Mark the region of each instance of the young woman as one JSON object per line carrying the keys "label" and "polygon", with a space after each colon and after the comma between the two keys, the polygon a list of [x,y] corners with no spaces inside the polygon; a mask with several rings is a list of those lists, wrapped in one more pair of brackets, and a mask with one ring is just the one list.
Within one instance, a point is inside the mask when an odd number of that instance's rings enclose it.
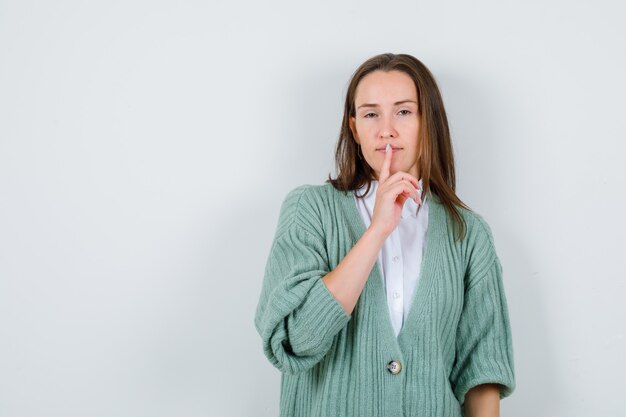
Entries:
{"label": "young woman", "polygon": [[488,223],[456,197],[453,152],[445,110],[435,79],[423,63],[411,55],[387,53],[373,57],[361,65],[353,75],[347,91],[342,126],[336,152],[337,176],[320,185],[301,185],[291,190],[283,201],[264,275],[261,293],[254,320],[267,358],[281,373],[280,416],[298,417],[381,416],[499,416],[499,400],[510,395],[515,387],[512,338],[500,263]]}

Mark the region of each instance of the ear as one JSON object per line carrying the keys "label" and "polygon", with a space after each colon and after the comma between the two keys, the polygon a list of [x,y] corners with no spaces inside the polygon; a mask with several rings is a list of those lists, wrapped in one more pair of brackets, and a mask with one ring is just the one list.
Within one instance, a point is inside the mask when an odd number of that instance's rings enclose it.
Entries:
{"label": "ear", "polygon": [[349,120],[349,126],[352,132],[352,134],[356,142],[360,144],[359,139],[357,132],[355,123],[356,121],[355,117],[350,117]]}

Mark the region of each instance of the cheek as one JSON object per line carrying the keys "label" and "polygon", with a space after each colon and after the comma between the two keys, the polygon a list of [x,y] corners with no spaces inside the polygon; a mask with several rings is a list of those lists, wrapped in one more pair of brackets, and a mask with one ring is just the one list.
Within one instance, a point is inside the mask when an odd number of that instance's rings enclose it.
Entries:
{"label": "cheek", "polygon": [[412,128],[417,129],[419,126],[419,119],[417,118],[404,118],[400,123],[400,125],[405,127],[408,128]]}
{"label": "cheek", "polygon": [[363,147],[369,148],[371,143],[376,140],[377,130],[372,128],[368,126],[359,126],[356,130],[361,142],[365,146]]}
{"label": "cheek", "polygon": [[362,121],[356,123],[356,129],[359,134],[365,134],[369,133],[374,130],[375,126],[375,124],[370,121]]}

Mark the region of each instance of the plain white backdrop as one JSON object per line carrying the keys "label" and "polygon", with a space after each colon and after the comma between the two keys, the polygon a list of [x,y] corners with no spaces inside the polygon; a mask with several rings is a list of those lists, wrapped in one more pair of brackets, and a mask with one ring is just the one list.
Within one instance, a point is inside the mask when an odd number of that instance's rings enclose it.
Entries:
{"label": "plain white backdrop", "polygon": [[0,417],[278,416],[280,373],[265,359],[253,319],[280,204],[288,191],[299,184],[321,184],[334,171],[333,154],[342,115],[343,98],[350,75],[366,59],[381,52],[411,53],[433,71],[445,99],[455,147],[459,197],[489,222],[502,264],[513,332],[517,390],[501,404],[502,416],[607,417],[626,415],[624,401],[626,294],[625,236],[626,62],[624,51],[626,5],[620,1],[458,1],[232,2],[122,0],[118,1],[0,1]]}

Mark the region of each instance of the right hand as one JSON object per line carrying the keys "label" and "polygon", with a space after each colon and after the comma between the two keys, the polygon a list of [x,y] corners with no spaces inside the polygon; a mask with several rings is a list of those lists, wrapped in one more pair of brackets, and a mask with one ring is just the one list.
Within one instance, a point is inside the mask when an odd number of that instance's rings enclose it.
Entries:
{"label": "right hand", "polygon": [[399,171],[390,176],[390,169],[393,151],[391,146],[385,156],[379,177],[374,210],[370,224],[370,228],[377,230],[386,238],[392,233],[400,222],[402,210],[404,204],[408,198],[413,198],[417,204],[421,204],[421,200],[417,191],[419,188],[419,182],[414,176],[406,172]]}

